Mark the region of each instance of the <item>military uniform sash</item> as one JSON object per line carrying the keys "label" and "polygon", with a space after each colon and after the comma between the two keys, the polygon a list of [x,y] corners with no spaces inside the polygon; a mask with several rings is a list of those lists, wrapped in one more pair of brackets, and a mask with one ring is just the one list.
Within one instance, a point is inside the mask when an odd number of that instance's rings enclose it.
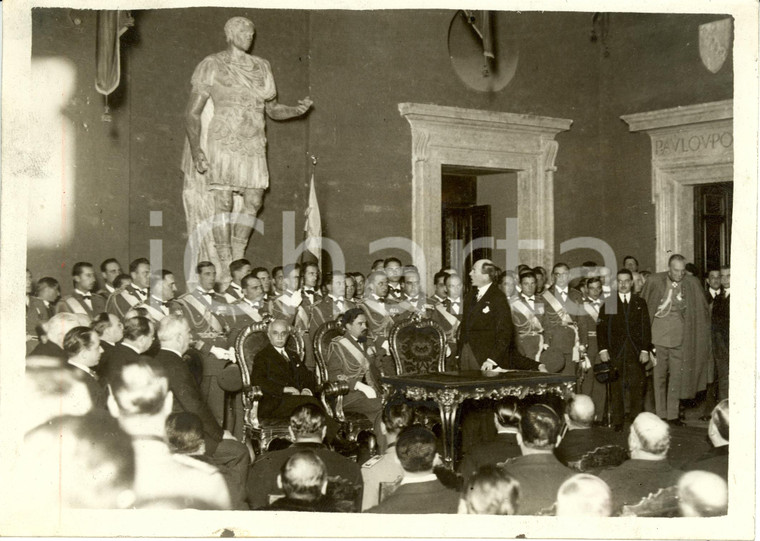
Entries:
{"label": "military uniform sash", "polygon": [[256,322],[261,322],[263,319],[259,312],[249,305],[246,301],[241,299],[233,303],[236,308],[238,308]]}
{"label": "military uniform sash", "polygon": [[75,298],[74,296],[70,296],[65,301],[67,306],[71,309],[73,313],[88,315],[89,317],[89,312],[79,299]]}
{"label": "military uniform sash", "polygon": [[[513,309],[519,312],[525,318],[528,323],[529,331],[531,334],[535,334],[543,332],[543,327],[540,321],[528,304],[523,299],[519,299],[512,304]],[[516,328],[520,325],[515,324]],[[518,329],[519,332],[521,329]]]}
{"label": "military uniform sash", "polygon": [[203,319],[208,323],[212,330],[218,333],[223,333],[223,326],[209,308],[193,295],[189,293],[180,298],[195,309],[198,313],[202,314]]}
{"label": "military uniform sash", "polygon": [[599,316],[599,311],[595,308],[591,302],[584,302],[584,309],[589,316],[591,316],[594,321],[594,322],[598,322]]}
{"label": "military uniform sash", "polygon": [[456,317],[456,316],[448,312],[448,311],[442,303],[440,303],[435,305],[435,308],[441,315],[450,326],[454,329],[460,324],[460,322]]}
{"label": "military uniform sash", "polygon": [[562,321],[563,325],[570,326],[574,323],[571,317],[561,303],[549,290],[545,290],[542,294],[543,298],[549,303],[558,315]]}

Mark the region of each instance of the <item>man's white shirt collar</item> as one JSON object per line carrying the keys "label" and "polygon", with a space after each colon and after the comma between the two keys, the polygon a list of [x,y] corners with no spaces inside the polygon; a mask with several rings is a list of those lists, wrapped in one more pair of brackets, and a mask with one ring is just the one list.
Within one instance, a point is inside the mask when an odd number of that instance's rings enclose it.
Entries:
{"label": "man's white shirt collar", "polygon": [[134,347],[130,344],[123,342],[122,343],[123,345],[131,349],[137,353],[139,355],[141,355],[141,353]]}
{"label": "man's white shirt collar", "polygon": [[409,478],[411,477],[405,476],[403,477],[400,485],[421,483],[439,480],[435,473],[428,473],[430,474]]}
{"label": "man's white shirt collar", "polygon": [[174,349],[167,347],[162,346],[161,349],[164,350],[174,353],[181,358],[182,358],[183,355],[178,351]]}

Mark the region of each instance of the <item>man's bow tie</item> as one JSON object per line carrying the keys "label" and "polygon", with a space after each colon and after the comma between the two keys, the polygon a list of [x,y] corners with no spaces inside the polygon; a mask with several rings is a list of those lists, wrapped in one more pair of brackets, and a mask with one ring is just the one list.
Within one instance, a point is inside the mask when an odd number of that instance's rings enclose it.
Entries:
{"label": "man's bow tie", "polygon": [[313,289],[304,289],[304,292],[311,295],[315,294],[315,290]]}
{"label": "man's bow tie", "polygon": [[84,293],[80,295],[85,299],[91,299],[92,295],[91,293]]}
{"label": "man's bow tie", "polygon": [[525,299],[531,301],[535,301],[535,297],[533,296],[528,296],[530,297],[525,297]]}

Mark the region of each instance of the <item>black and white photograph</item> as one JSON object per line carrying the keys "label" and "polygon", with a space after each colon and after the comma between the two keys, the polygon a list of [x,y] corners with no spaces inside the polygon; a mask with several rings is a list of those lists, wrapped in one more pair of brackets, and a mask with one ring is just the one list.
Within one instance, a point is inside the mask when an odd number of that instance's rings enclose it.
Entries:
{"label": "black and white photograph", "polygon": [[0,191],[0,477],[0,534],[11,536],[754,539],[756,508],[756,448],[758,136],[758,3],[752,0],[633,2],[365,2],[157,1],[11,0],[2,6],[2,183]]}

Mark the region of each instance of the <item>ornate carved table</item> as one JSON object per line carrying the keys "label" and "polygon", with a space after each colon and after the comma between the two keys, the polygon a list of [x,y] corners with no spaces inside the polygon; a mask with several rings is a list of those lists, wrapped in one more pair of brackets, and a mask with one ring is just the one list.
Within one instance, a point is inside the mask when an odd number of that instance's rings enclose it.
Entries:
{"label": "ornate carved table", "polygon": [[397,376],[382,376],[382,380],[386,401],[393,395],[400,395],[411,401],[432,401],[438,406],[442,423],[444,446],[444,463],[450,468],[454,467],[456,434],[457,428],[456,419],[459,406],[466,400],[471,399],[479,400],[486,399],[497,400],[512,396],[519,398],[532,394],[556,393],[563,396],[572,392],[575,384],[575,377],[529,371],[512,370],[502,373],[467,371],[438,372],[422,374],[405,374]]}

